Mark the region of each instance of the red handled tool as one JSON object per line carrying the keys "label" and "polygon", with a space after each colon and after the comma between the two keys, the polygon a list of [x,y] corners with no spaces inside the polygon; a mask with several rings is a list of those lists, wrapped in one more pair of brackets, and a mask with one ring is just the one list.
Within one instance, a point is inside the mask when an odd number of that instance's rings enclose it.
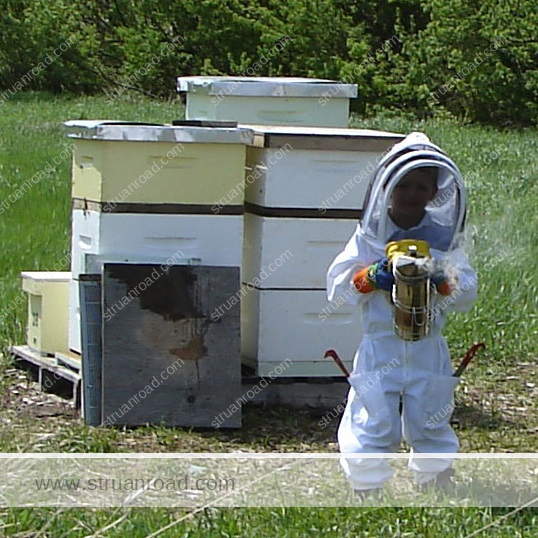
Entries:
{"label": "red handled tool", "polygon": [[[479,349],[485,348],[485,343],[477,343],[472,346],[467,352],[462,361],[452,376],[456,377],[460,377],[470,362],[475,356]],[[343,373],[347,379],[350,375],[348,371],[342,361],[334,349],[330,349],[325,352],[324,358],[331,357],[335,362]]]}
{"label": "red handled tool", "polygon": [[335,350],[331,349],[325,352],[324,358],[331,357],[336,363],[340,369],[344,374],[344,375],[347,379],[350,375],[348,371],[342,361],[339,357]]}
{"label": "red handled tool", "polygon": [[480,348],[485,348],[485,343],[477,343],[472,346],[467,352],[462,361],[452,376],[456,377],[460,377],[461,375],[475,355]]}

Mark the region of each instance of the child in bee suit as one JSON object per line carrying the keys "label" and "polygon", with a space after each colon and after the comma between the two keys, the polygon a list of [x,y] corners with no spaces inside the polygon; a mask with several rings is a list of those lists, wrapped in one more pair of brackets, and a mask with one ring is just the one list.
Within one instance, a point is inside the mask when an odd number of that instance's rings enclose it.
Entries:
{"label": "child in bee suit", "polygon": [[[360,458],[363,453],[397,453],[403,437],[411,448],[409,464],[417,485],[439,484],[453,474],[450,455],[458,451],[459,443],[449,423],[453,408],[453,393],[459,378],[453,377],[448,348],[441,331],[450,310],[469,310],[476,297],[476,274],[469,264],[461,243],[465,217],[465,192],[460,172],[451,160],[423,134],[413,133],[390,151],[381,161],[374,175],[366,201],[364,217],[345,248],[332,263],[327,274],[327,287],[329,302],[341,297],[362,309],[363,334],[354,362],[346,408],[338,430],[342,466],[352,488],[360,493],[381,489],[393,472],[386,458]],[[429,314],[430,332],[417,341],[405,341],[394,330],[394,307],[391,300],[394,277],[388,266],[385,250],[387,243],[406,239],[426,241],[435,266],[431,278],[433,290]],[[428,458],[417,458],[415,454],[439,454]]]}

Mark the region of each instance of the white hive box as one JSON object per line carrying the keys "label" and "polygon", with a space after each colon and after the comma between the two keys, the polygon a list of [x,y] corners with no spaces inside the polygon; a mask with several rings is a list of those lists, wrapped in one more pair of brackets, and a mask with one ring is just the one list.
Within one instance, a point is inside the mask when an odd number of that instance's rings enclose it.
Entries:
{"label": "white hive box", "polygon": [[52,355],[56,352],[65,352],[68,348],[68,309],[70,272],[48,272],[21,272],[22,290],[28,293],[28,310],[27,345],[43,355]]}
{"label": "white hive box", "polygon": [[289,125],[331,127],[348,127],[349,99],[357,97],[357,85],[343,83],[325,79],[253,77],[213,77],[195,76],[195,77],[177,77],[177,91],[187,95],[186,110],[186,120],[230,120],[246,123],[265,125]]}
{"label": "white hive box", "polygon": [[[133,213],[104,213],[99,211],[74,209],[72,213],[72,271],[74,280],[70,287],[69,330],[69,348],[79,353],[81,348],[80,323],[80,304],[78,288],[78,276],[87,272],[101,272],[104,262],[155,263],[174,265],[200,264],[211,266],[240,267],[242,255],[243,217],[238,215],[155,214]],[[90,255],[96,260],[89,269],[87,262]]]}
{"label": "white hive box", "polygon": [[72,198],[97,202],[120,204],[158,204],[211,207],[222,198],[229,197],[229,206],[241,206],[243,191],[233,198],[229,196],[232,189],[243,182],[246,145],[252,140],[252,132],[245,128],[219,128],[161,125],[142,125],[103,121],[70,121],[65,123],[67,136],[75,140],[72,175]]}
{"label": "white hive box", "polygon": [[254,132],[254,143],[247,151],[247,165],[245,202],[268,208],[300,208],[320,210],[319,216],[323,216],[322,210],[361,210],[367,189],[373,173],[382,157],[396,143],[403,140],[403,136],[395,133],[357,129],[330,129],[260,126],[250,125]]}
{"label": "white hive box", "polygon": [[258,289],[325,289],[326,272],[330,264],[354,232],[356,227],[356,220],[346,219],[312,218],[266,217],[245,213],[244,217],[245,221],[242,276],[244,282],[248,283],[257,282]]}
{"label": "white hive box", "polygon": [[[334,362],[323,358],[327,349],[336,349],[349,370],[361,336],[360,309],[346,304],[327,311],[328,305],[325,290],[266,290],[250,289],[243,287],[244,295],[241,300],[242,330],[241,338],[243,362],[255,368],[258,375],[268,375],[272,372],[275,377],[316,376],[342,376]],[[275,367],[287,358],[292,364],[284,370],[281,368],[275,372]]]}
{"label": "white hive box", "polygon": [[151,259],[155,263],[166,263],[170,258],[170,264],[184,265],[193,262],[213,266],[240,266],[242,257],[243,219],[242,215],[172,214],[121,213],[106,213],[92,210],[72,209],[72,271],[75,278],[86,271],[84,260],[87,254],[94,254],[113,261],[120,261],[124,258],[133,263]]}

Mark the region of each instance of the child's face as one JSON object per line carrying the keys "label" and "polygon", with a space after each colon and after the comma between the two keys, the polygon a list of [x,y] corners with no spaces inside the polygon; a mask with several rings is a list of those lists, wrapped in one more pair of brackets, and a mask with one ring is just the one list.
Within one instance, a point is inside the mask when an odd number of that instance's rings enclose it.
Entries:
{"label": "child's face", "polygon": [[398,214],[417,218],[421,217],[427,204],[435,197],[437,191],[436,180],[426,172],[417,169],[411,171],[403,177],[395,187],[392,194],[392,211]]}

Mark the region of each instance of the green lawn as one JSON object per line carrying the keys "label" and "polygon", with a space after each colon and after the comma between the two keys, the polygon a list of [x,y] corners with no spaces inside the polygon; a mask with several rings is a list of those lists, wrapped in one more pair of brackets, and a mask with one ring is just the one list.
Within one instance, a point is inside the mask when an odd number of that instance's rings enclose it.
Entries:
{"label": "green lawn", "polygon": [[[469,367],[458,390],[457,429],[464,452],[535,452],[538,446],[537,389],[538,277],[538,219],[535,207],[538,201],[538,134],[536,130],[514,131],[459,125],[448,120],[420,123],[402,116],[353,121],[353,126],[405,132],[424,131],[459,164],[467,181],[469,201],[469,248],[472,263],[480,274],[478,303],[470,313],[454,316],[445,331],[455,362],[472,342],[484,340],[488,349]],[[101,536],[146,536],[183,517],[184,521],[159,536],[309,536],[319,534],[330,536],[466,536],[492,522],[500,522],[480,535],[485,536],[538,536],[536,511],[524,510],[501,520],[511,509],[249,509],[208,509],[192,514],[185,510],[144,509],[133,510],[62,510],[34,509],[0,510],[0,536],[59,536],[89,536],[112,524]],[[336,420],[322,430],[318,424],[321,414],[305,411],[245,409],[243,429],[233,432],[193,431],[177,428],[99,429],[86,427],[59,402],[33,409],[31,405],[0,430],[0,449],[4,452],[107,452],[298,451],[335,452]],[[21,297],[19,273],[23,270],[52,270],[70,251],[70,213],[69,159],[64,160],[20,198],[0,213],[0,292],[1,302],[0,343],[3,350],[1,392],[3,406],[15,408],[26,393],[5,351],[10,345],[23,343],[27,307],[16,298]],[[183,116],[183,107],[176,101],[168,103],[122,97],[109,108],[102,97],[58,98],[35,94],[23,94],[3,104],[0,117],[0,203],[42,169],[69,144],[62,131],[62,122],[69,119],[117,119],[166,123]]]}

